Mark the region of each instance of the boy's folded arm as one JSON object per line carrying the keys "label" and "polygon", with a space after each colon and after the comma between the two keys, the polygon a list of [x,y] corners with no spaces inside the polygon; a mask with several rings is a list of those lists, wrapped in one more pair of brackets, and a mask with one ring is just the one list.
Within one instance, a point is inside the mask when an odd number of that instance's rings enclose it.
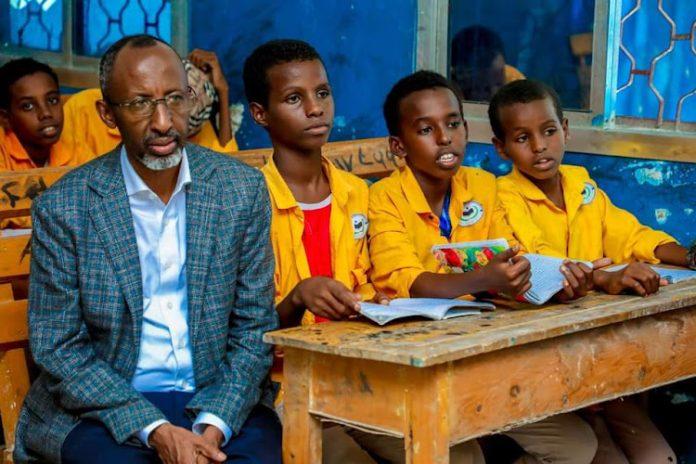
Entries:
{"label": "boy's folded arm", "polygon": [[654,252],[657,259],[662,263],[686,267],[689,265],[687,254],[689,250],[675,242],[661,244],[656,247]]}
{"label": "boy's folded arm", "polygon": [[603,241],[604,254],[609,257],[616,263],[626,262],[635,259],[648,262],[655,265],[659,260],[655,252],[660,245],[671,243],[676,243],[676,239],[661,231],[653,229],[640,223],[634,215],[627,211],[614,205],[606,194],[601,189],[597,189],[599,199],[603,200],[605,204],[603,222],[604,226]]}

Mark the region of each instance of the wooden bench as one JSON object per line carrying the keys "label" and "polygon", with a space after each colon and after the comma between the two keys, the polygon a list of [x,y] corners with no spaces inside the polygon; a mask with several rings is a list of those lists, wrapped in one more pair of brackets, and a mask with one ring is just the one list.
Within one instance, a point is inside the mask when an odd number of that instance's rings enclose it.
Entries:
{"label": "wooden bench", "polygon": [[321,424],[324,420],[405,439],[406,463],[436,464],[449,463],[449,446],[621,396],[628,395],[696,375],[696,350],[692,349],[696,333],[696,280],[663,287],[659,293],[650,297],[591,295],[571,304],[529,309],[505,310],[436,322],[413,321],[381,327],[363,322],[347,322],[291,328],[266,334],[266,341],[283,347],[285,384],[283,438],[283,463],[321,463]]}
{"label": "wooden bench", "polygon": [[[5,439],[4,462],[9,463],[14,445],[14,434],[20,408],[29,386],[26,352],[28,339],[27,316],[27,287],[30,257],[30,233],[13,236],[0,236],[0,413]],[[385,137],[326,144],[323,152],[336,166],[365,178],[375,178],[382,177],[401,164],[400,160],[389,152]],[[0,222],[29,216],[31,202],[47,188],[72,169],[70,168],[43,168],[29,171],[10,172],[0,173]],[[234,156],[253,167],[261,168],[272,154],[272,149],[238,151]]]}
{"label": "wooden bench", "polygon": [[[2,463],[12,463],[12,452],[14,448],[14,433],[20,409],[30,383],[26,356],[28,340],[27,313],[27,283],[29,272],[30,250],[30,233],[26,230],[24,234],[11,236],[0,235],[0,418],[3,426],[5,448],[2,454]],[[0,173],[0,220],[11,220],[25,217],[29,214],[32,200],[69,170],[65,168],[47,168],[14,173]]]}

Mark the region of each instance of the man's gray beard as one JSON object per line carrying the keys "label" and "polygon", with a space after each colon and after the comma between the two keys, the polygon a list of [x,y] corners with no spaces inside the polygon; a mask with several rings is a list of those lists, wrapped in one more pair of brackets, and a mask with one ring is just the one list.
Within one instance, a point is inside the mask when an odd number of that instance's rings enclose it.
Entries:
{"label": "man's gray beard", "polygon": [[163,156],[157,156],[144,153],[138,160],[147,168],[155,171],[159,171],[174,167],[180,164],[183,156],[181,148],[177,148],[176,151],[169,155]]}

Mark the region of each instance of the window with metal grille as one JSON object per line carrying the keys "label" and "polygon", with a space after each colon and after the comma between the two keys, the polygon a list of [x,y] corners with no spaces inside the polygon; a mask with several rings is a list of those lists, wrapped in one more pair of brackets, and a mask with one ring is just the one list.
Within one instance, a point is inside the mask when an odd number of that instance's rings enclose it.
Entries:
{"label": "window with metal grille", "polygon": [[[535,38],[542,57],[546,48],[548,56],[558,56],[569,51],[577,58],[577,80],[581,86],[575,102],[566,97],[564,113],[570,122],[571,136],[567,147],[568,151],[645,158],[696,162],[696,153],[693,148],[696,143],[696,0],[567,0],[550,2],[527,0],[525,9],[514,14],[508,14],[520,5],[510,6],[502,0],[494,2],[478,0],[418,0],[417,69],[433,69],[445,75],[451,74],[450,47],[455,31],[450,30],[453,26],[462,27],[473,19],[504,36],[520,31],[535,18],[550,18],[544,33],[567,17],[587,16],[588,7],[594,3],[593,19],[584,33],[571,27],[560,28],[559,40]],[[490,143],[491,133],[485,104],[466,101],[463,106],[470,130],[470,141]],[[562,63],[550,64],[537,58],[528,62],[525,74],[544,80],[562,93],[567,93],[568,83],[555,82],[552,75]],[[525,43],[515,43],[513,37],[506,44],[510,50],[522,49]],[[550,13],[560,5],[568,9],[560,18]],[[513,63],[523,68],[525,61],[512,55]],[[487,18],[476,16],[491,9]],[[550,68],[538,71],[537,65]],[[492,9],[492,2],[500,7]],[[505,9],[505,18],[499,13]]]}
{"label": "window with metal grille", "polygon": [[683,130],[696,129],[696,2],[672,0],[635,0],[622,2],[618,24],[618,63],[615,79],[611,86],[615,115],[617,124]]}
{"label": "window with metal grille", "polygon": [[30,55],[55,67],[64,85],[79,87],[95,84],[98,58],[109,46],[123,36],[138,33],[148,33],[171,43],[181,52],[186,52],[187,33],[187,9],[185,0],[9,0],[0,2],[0,59],[9,59],[13,57]]}

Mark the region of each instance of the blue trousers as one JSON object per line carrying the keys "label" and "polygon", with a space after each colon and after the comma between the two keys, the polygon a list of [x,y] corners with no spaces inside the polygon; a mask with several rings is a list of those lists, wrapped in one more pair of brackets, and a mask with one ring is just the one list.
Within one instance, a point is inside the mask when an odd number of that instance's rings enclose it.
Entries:
{"label": "blue trousers", "polygon": [[[64,442],[61,452],[63,464],[91,464],[95,462],[102,464],[160,464],[155,450],[134,442],[120,445],[115,441],[102,423],[91,420],[83,420],[73,429]],[[232,437],[222,450],[227,456],[227,463],[281,464],[281,442],[282,430],[276,414],[265,406],[257,405],[252,411],[238,434]],[[184,414],[184,408],[193,396],[193,393],[175,392],[144,393],[145,397],[163,412],[169,421],[174,425],[190,429],[193,422]]]}

